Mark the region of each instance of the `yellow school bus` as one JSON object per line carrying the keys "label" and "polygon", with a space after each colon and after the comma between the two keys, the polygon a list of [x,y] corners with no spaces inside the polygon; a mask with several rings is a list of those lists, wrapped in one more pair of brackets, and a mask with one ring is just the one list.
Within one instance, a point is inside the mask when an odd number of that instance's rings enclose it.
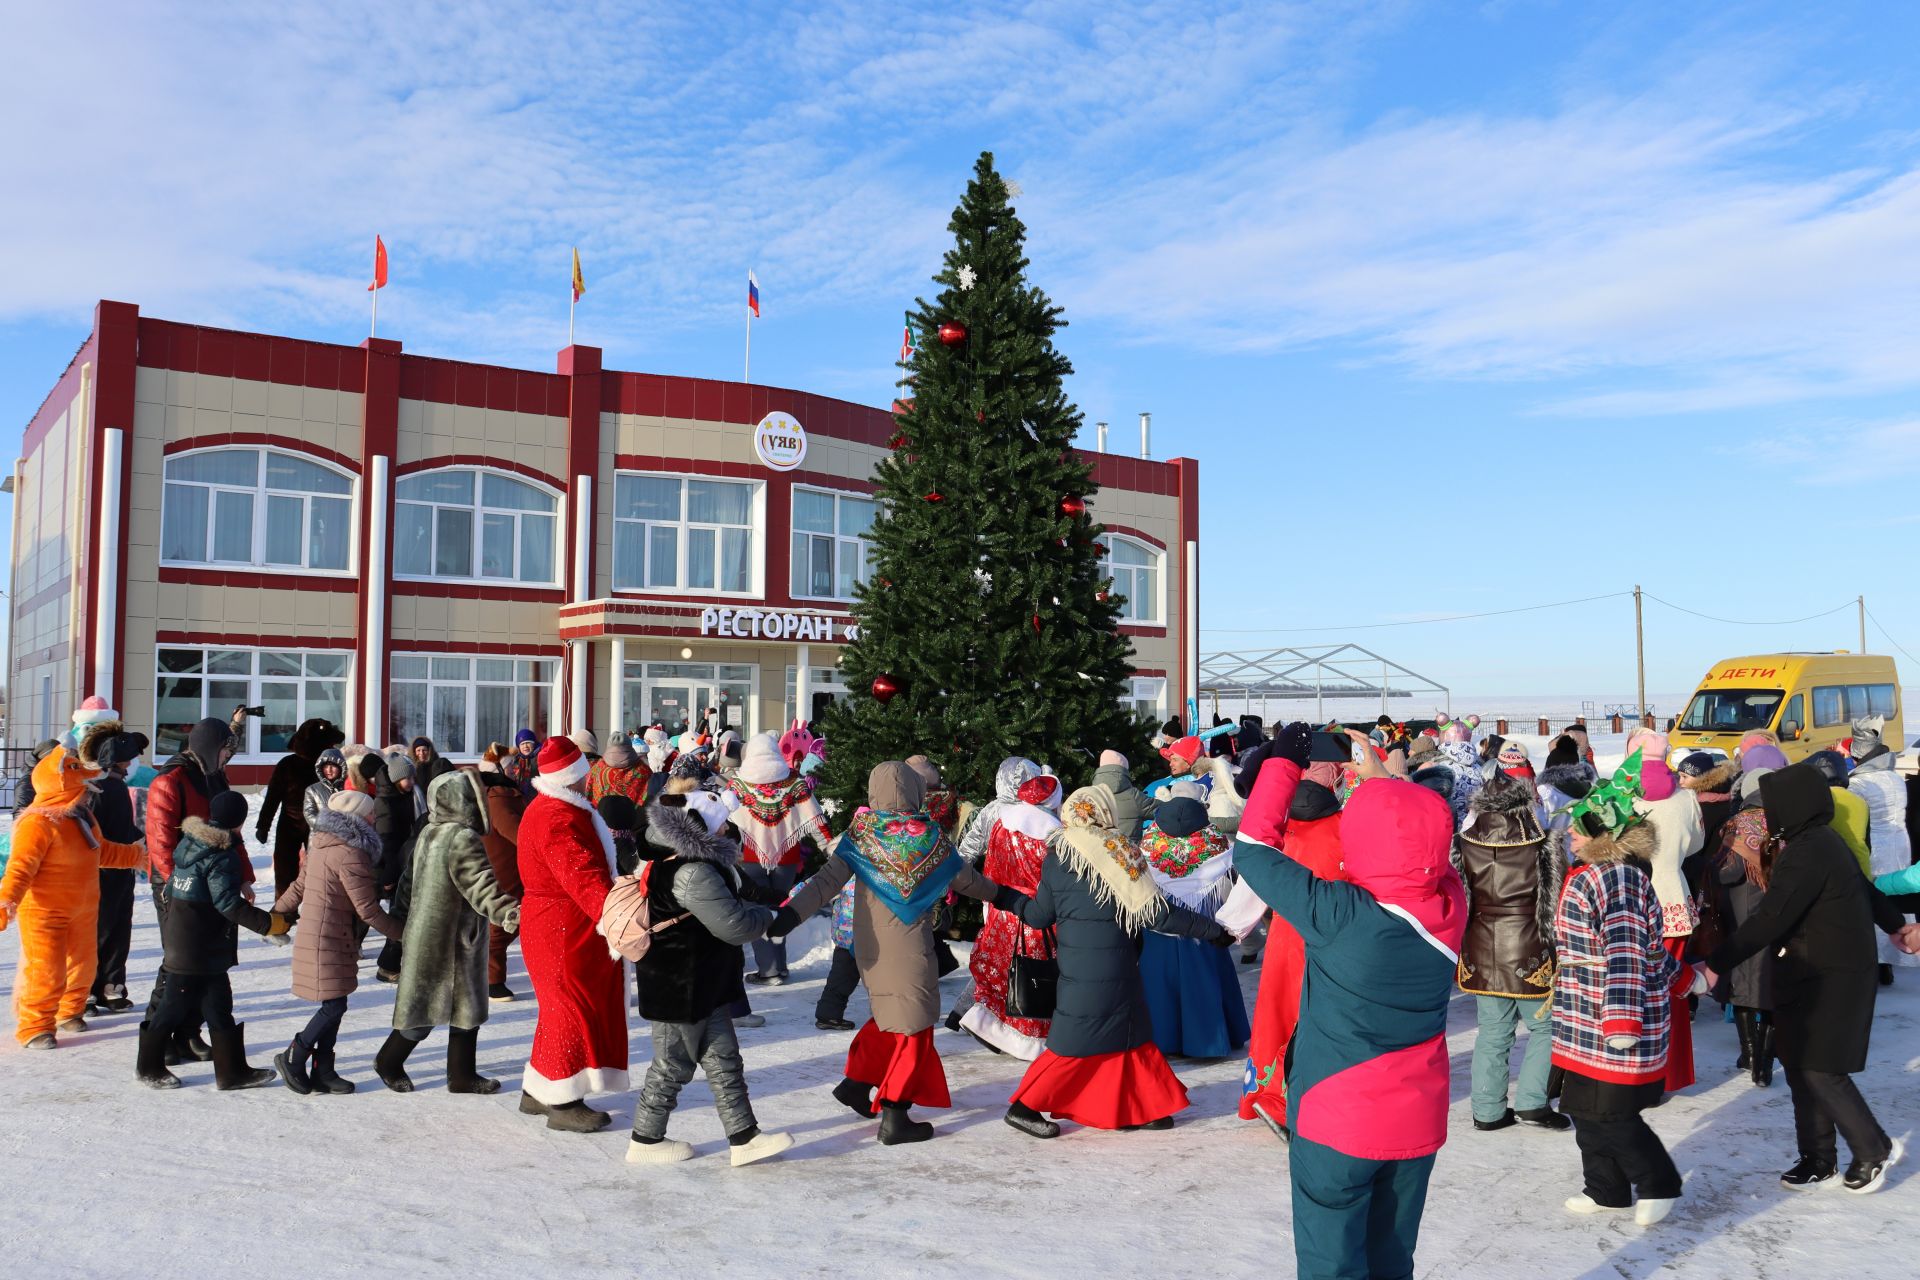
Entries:
{"label": "yellow school bus", "polygon": [[1896,752],[1904,747],[1901,690],[1893,658],[1837,651],[1772,654],[1732,658],[1716,663],[1703,678],[1670,737],[1675,751],[1710,750],[1731,756],[1743,735],[1756,730],[1769,730],[1779,738],[1782,751],[1794,762],[1851,736],[1852,722],[1868,715],[1885,716],[1884,740]]}

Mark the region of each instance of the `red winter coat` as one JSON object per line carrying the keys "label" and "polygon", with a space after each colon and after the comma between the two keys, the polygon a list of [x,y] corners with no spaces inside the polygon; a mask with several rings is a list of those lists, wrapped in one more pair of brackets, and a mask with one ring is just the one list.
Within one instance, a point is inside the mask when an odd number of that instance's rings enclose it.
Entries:
{"label": "red winter coat", "polygon": [[[182,825],[188,818],[209,819],[210,796],[228,789],[223,773],[214,773],[212,783],[196,758],[184,752],[174,757],[158,772],[148,787],[146,809],[146,846],[151,864],[150,877],[154,884],[163,885],[172,874],[174,850],[180,839]],[[255,874],[249,858],[241,851],[242,880],[249,885],[255,881]]]}
{"label": "red winter coat", "polygon": [[[1248,1047],[1250,1070],[1239,1108],[1241,1119],[1256,1119],[1255,1104],[1273,1123],[1286,1124],[1285,1055],[1298,1022],[1302,984],[1306,968],[1306,945],[1297,931],[1276,913],[1270,922]],[[1345,880],[1340,834],[1340,813],[1330,791],[1317,787],[1331,809],[1322,816],[1306,818],[1303,813],[1321,813],[1321,808],[1303,809],[1297,804],[1282,837],[1282,850],[1323,881]],[[1301,790],[1317,786],[1303,781]]]}
{"label": "red winter coat", "polygon": [[536,794],[520,821],[516,854],[523,887],[520,942],[538,1005],[538,1018],[522,1088],[538,1101],[553,1106],[578,1100],[590,1094],[628,1090],[628,1040],[622,968],[595,929],[613,880],[614,844],[610,833],[581,793],[535,781]]}

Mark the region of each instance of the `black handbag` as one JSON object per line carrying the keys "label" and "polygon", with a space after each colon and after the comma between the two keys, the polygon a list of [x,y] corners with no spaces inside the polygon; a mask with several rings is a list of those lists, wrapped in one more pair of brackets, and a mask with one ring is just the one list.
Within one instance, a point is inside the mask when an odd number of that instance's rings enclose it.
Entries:
{"label": "black handbag", "polygon": [[1008,1017],[1038,1021],[1050,1020],[1055,1014],[1058,981],[1057,942],[1051,928],[1044,933],[1052,955],[1029,955],[1025,946],[1027,930],[1021,929],[1017,938],[1015,952],[1010,961],[1005,1009]]}

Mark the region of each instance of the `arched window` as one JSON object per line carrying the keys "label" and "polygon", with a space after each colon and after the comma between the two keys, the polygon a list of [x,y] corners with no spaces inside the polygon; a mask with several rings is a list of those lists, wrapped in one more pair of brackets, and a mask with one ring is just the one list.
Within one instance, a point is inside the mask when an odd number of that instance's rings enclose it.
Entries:
{"label": "arched window", "polygon": [[1162,552],[1148,544],[1119,534],[1103,534],[1099,540],[1103,549],[1101,570],[1113,583],[1113,593],[1123,597],[1120,608],[1122,621],[1156,623],[1163,619],[1161,595]]}
{"label": "arched window", "polygon": [[201,565],[239,565],[296,570],[347,571],[351,544],[353,477],[339,469],[296,454],[271,449],[224,448],[178,454],[165,459],[160,557],[163,563]]}
{"label": "arched window", "polygon": [[401,578],[511,581],[542,585],[557,584],[558,495],[544,487],[510,475],[489,470],[457,468],[408,475],[397,481],[394,544],[395,576]]}

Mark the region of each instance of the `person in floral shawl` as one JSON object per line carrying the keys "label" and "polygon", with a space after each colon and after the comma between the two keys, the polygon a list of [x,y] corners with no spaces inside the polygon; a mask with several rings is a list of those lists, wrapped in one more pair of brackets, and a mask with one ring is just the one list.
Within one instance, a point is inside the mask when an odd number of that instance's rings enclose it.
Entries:
{"label": "person in floral shawl", "polygon": [[586,783],[586,796],[595,807],[608,795],[621,795],[632,801],[637,810],[643,808],[647,801],[652,771],[633,748],[626,736],[618,733],[609,733],[606,753],[592,763]]}
{"label": "person in floral shawl", "polygon": [[[971,958],[971,972],[976,985],[975,1002],[960,1019],[960,1026],[992,1049],[1032,1062],[1044,1051],[1049,1020],[1010,1018],[1006,1011],[1009,973],[1017,945],[1030,955],[1052,955],[1052,947],[1042,930],[1025,927],[1015,914],[989,907]],[[1000,810],[989,838],[984,870],[995,883],[1009,885],[1028,895],[1036,892],[1049,838],[1062,827],[1057,814],[1063,795],[1057,778],[1042,774],[1019,785],[1016,802]]]}
{"label": "person in floral shawl", "polygon": [[[1247,1043],[1250,1024],[1239,982],[1228,952],[1193,939],[1149,933],[1142,938],[1140,969],[1156,1043],[1163,1053],[1198,1058],[1222,1058],[1239,1054]],[[1232,888],[1232,843],[1230,837],[1209,823],[1207,807],[1193,798],[1175,798],[1161,803],[1141,832],[1140,846],[1154,880],[1169,899],[1204,916],[1214,916]]]}
{"label": "person in floral shawl", "polygon": [[1018,910],[1024,924],[1033,928],[1057,927],[1059,972],[1056,1007],[1043,1053],[1033,1062],[1010,1100],[1006,1123],[1036,1138],[1056,1138],[1061,1129],[1048,1115],[1103,1129],[1167,1129],[1188,1102],[1187,1093],[1154,1043],[1136,955],[1137,939],[1146,930],[1179,934],[1227,947],[1232,937],[1221,925],[1170,900],[1158,884],[1144,855],[1117,831],[1111,793],[1097,785],[1076,790],[1064,804],[1062,829],[1052,834],[1036,891]]}
{"label": "person in floral shawl", "polygon": [[845,1078],[833,1091],[835,1098],[861,1116],[881,1115],[879,1139],[885,1145],[925,1141],[933,1136],[933,1125],[910,1119],[911,1106],[950,1107],[946,1077],[933,1041],[932,1028],[940,1009],[930,908],[950,889],[983,900],[1021,901],[1017,891],[1003,890],[964,862],[937,823],[924,810],[924,781],[901,761],[877,764],[869,775],[869,808],[857,814],[821,869],[796,890],[768,932],[782,937],[824,907],[851,878],[857,877],[853,919],[854,954],[869,995],[872,1017],[858,1032],[848,1054]]}
{"label": "person in floral shawl", "polygon": [[[777,735],[768,732],[755,735],[744,747],[740,768],[724,776],[725,784],[740,802],[729,818],[738,833],[744,855],[740,868],[743,878],[757,889],[760,900],[778,902],[792,887],[803,864],[802,840],[810,838],[823,850],[830,846],[831,834],[818,803],[813,798],[814,781],[796,772],[782,755]],[[766,985],[783,985],[788,978],[788,961],[785,943],[756,939],[752,942],[755,970],[746,981]]]}

